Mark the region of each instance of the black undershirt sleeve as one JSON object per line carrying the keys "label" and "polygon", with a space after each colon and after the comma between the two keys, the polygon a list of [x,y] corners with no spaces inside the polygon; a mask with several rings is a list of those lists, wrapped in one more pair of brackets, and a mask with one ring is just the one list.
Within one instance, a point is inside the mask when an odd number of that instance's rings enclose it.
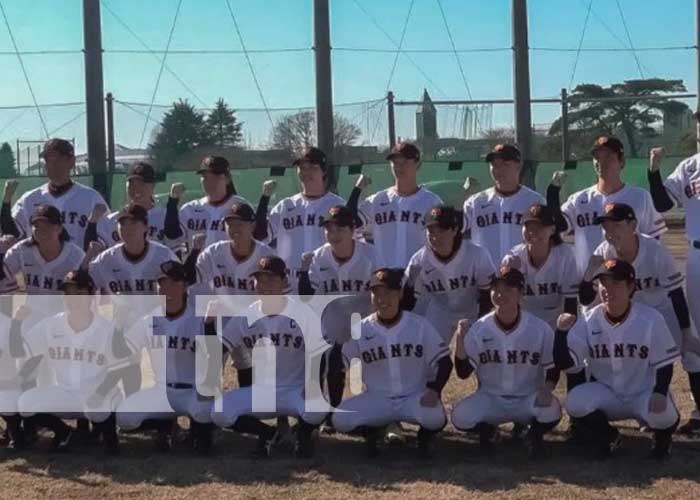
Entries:
{"label": "black undershirt sleeve", "polygon": [[436,378],[426,384],[426,387],[434,390],[440,395],[449,378],[453,368],[453,364],[449,356],[447,355],[440,359],[437,363],[438,368]]}
{"label": "black undershirt sleeve", "polygon": [[555,366],[559,370],[566,370],[574,366],[574,361],[569,351],[567,339],[568,332],[557,329],[555,332],[555,336],[553,354]]}
{"label": "black undershirt sleeve", "polygon": [[592,282],[588,281],[581,281],[578,294],[579,301],[582,305],[586,306],[590,304],[594,301],[596,296],[596,292]]}
{"label": "black undershirt sleeve", "polygon": [[198,257],[202,250],[192,249],[188,256],[183,265],[185,273],[186,284],[191,285],[197,282],[197,270],[196,265]]}
{"label": "black undershirt sleeve", "polygon": [[548,369],[546,373],[546,380],[547,382],[551,382],[554,386],[556,386],[559,380],[560,376],[560,371],[557,367],[553,367],[549,369]]}
{"label": "black undershirt sleeve", "polygon": [[98,223],[88,222],[86,229],[84,238],[83,247],[84,251],[87,251],[91,242],[98,241],[97,224]]}
{"label": "black undershirt sleeve", "polygon": [[359,209],[359,202],[362,191],[359,187],[354,187],[350,194],[350,195],[346,204],[346,207],[350,209],[352,213],[358,221],[358,223],[361,227],[362,223],[358,215]]}
{"label": "black undershirt sleeve", "polygon": [[648,171],[648,180],[650,188],[650,192],[655,209],[661,213],[665,212],[673,208],[674,203],[663,184],[660,171],[658,170],[654,172]]}
{"label": "black undershirt sleeve", "polygon": [[656,370],[655,386],[654,387],[653,392],[655,392],[663,395],[667,395],[672,380],[673,374],[673,364],[668,364]]}
{"label": "black undershirt sleeve", "polygon": [[469,361],[468,358],[460,359],[455,356],[454,366],[457,374],[460,379],[467,379],[472,373],[475,370]]}
{"label": "black undershirt sleeve", "polygon": [[312,286],[310,280],[308,271],[299,271],[299,278],[298,291],[299,295],[306,296],[310,296],[315,294],[315,291]]}
{"label": "black undershirt sleeve", "polygon": [[564,312],[576,316],[578,315],[578,302],[576,298],[568,297],[570,298],[565,298],[564,305]]}
{"label": "black undershirt sleeve", "polygon": [[0,231],[2,234],[15,236],[15,238],[19,238],[21,234],[12,216],[11,211],[11,207],[9,203],[2,203],[2,206],[0,210]]}
{"label": "black undershirt sleeve", "polygon": [[417,301],[415,297],[415,290],[413,286],[405,285],[403,289],[402,296],[400,302],[400,307],[402,310],[411,311],[415,308]]}
{"label": "black undershirt sleeve", "polygon": [[265,240],[268,236],[268,210],[270,199],[270,197],[261,194],[256,211],[256,222],[253,234],[253,238],[260,241]]}
{"label": "black undershirt sleeve", "polygon": [[165,237],[170,240],[175,240],[183,236],[184,234],[180,225],[178,205],[179,200],[175,198],[169,197],[166,208],[166,213],[164,223],[164,228],[163,228]]}
{"label": "black undershirt sleeve", "polygon": [[561,188],[551,184],[547,187],[546,198],[547,206],[554,211],[556,231],[559,232],[565,232],[568,228],[568,224],[561,210],[560,194]]}
{"label": "black undershirt sleeve", "polygon": [[492,310],[493,306],[490,296],[490,290],[479,290],[479,309],[478,316],[482,317],[487,314]]}

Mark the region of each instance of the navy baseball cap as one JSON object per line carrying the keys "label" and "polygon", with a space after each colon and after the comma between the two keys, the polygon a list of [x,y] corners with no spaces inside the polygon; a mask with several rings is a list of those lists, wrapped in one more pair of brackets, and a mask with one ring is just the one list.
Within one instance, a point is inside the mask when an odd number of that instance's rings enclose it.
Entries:
{"label": "navy baseball cap", "polygon": [[155,171],[152,165],[148,163],[144,162],[135,162],[129,169],[127,177],[127,180],[134,179],[139,179],[146,183],[152,184],[156,184],[156,178]]}
{"label": "navy baseball cap", "polygon": [[521,152],[515,145],[511,144],[497,144],[492,150],[492,151],[487,154],[485,159],[487,163],[489,163],[498,158],[507,161],[521,161]]}
{"label": "navy baseball cap", "polygon": [[523,218],[523,224],[530,222],[536,221],[546,226],[551,226],[556,225],[555,218],[555,214],[553,208],[537,203],[529,208]]}
{"label": "navy baseball cap", "polygon": [[285,262],[280,257],[274,256],[267,256],[260,259],[257,264],[257,269],[249,276],[257,276],[261,274],[268,274],[275,275],[282,278],[287,278],[287,268]]}
{"label": "navy baseball cap", "polygon": [[636,220],[636,216],[633,208],[629,205],[621,203],[610,203],[605,205],[604,210],[604,215],[596,217],[595,222],[597,224],[601,224],[604,220],[619,221],[630,220],[628,221]]}
{"label": "navy baseball cap", "polygon": [[382,268],[375,271],[370,281],[369,288],[372,289],[379,287],[385,287],[391,290],[402,290],[403,286],[404,270],[399,268]]}
{"label": "navy baseball cap", "polygon": [[634,267],[629,263],[625,261],[617,259],[608,259],[604,263],[605,270],[594,277],[594,281],[604,277],[609,277],[616,281],[621,281],[634,282],[636,278],[636,273]]}
{"label": "navy baseball cap", "polygon": [[304,163],[314,164],[318,165],[323,169],[325,169],[327,165],[327,158],[324,152],[318,148],[314,147],[308,147],[303,150],[301,154],[296,157],[293,162],[293,166],[298,166]]}
{"label": "navy baseball cap", "polygon": [[60,211],[53,205],[44,204],[38,206],[33,214],[30,218],[30,223],[33,224],[39,220],[43,220],[48,222],[54,225],[62,225],[62,219]]}
{"label": "navy baseball cap", "polygon": [[230,173],[230,165],[229,161],[225,158],[221,156],[208,156],[203,159],[197,172],[200,175],[204,173],[209,172],[217,175],[228,174]]}
{"label": "navy baseball cap", "polygon": [[461,229],[463,222],[463,213],[460,211],[449,205],[438,205],[430,210],[426,216],[425,223],[425,227],[437,226],[446,229],[450,229],[454,228]]}
{"label": "navy baseball cap", "polygon": [[65,292],[68,286],[73,286],[79,289],[87,290],[91,293],[93,293],[95,289],[95,285],[89,273],[86,269],[79,269],[68,272],[59,286],[59,290]]}
{"label": "navy baseball cap", "polygon": [[233,203],[229,211],[224,218],[224,220],[239,219],[248,222],[255,222],[256,219],[255,212],[249,204],[245,203],[240,203],[236,202],[238,203]]}
{"label": "navy baseball cap", "polygon": [[161,273],[158,279],[164,278],[166,277],[174,280],[183,282],[187,281],[187,277],[184,265],[182,263],[172,260],[163,262],[160,266],[160,271]]}
{"label": "navy baseball cap", "polygon": [[497,283],[502,282],[508,286],[522,290],[525,286],[525,277],[519,270],[508,266],[502,266],[494,276],[492,280],[492,286],[495,286]]}
{"label": "navy baseball cap", "polygon": [[419,148],[415,145],[409,142],[400,142],[393,146],[389,154],[387,155],[386,159],[391,160],[398,157],[402,157],[406,159],[411,159],[416,161],[420,161],[421,154]]}

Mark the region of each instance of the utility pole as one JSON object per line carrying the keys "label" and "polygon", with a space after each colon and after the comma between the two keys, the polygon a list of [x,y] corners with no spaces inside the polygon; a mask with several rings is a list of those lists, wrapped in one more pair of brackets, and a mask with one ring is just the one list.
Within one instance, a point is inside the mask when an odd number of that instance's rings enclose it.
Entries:
{"label": "utility pole", "polygon": [[389,144],[389,149],[393,148],[396,143],[395,121],[395,117],[394,96],[393,92],[389,91],[387,95],[388,126]]}
{"label": "utility pole", "polygon": [[100,0],[83,0],[84,55],[85,67],[85,76],[87,135],[87,149],[89,170],[93,177],[93,187],[107,199],[109,198],[106,170],[105,116],[104,109],[105,104],[103,82],[102,49]]}
{"label": "utility pole", "polygon": [[335,192],[337,188],[337,169],[335,165],[332,84],[331,57],[329,0],[313,0],[315,69],[316,87],[316,122],[318,146],[326,155],[330,166],[328,173],[328,189]]}
{"label": "utility pole", "polygon": [[531,102],[530,87],[529,54],[528,33],[527,0],[512,0],[513,82],[514,80],[515,122],[516,141],[521,151],[523,159],[522,182],[529,187],[534,188],[536,168],[532,136]]}
{"label": "utility pole", "polygon": [[562,145],[562,162],[564,163],[568,161],[570,156],[569,133],[568,106],[568,96],[567,89],[563,88],[561,91],[561,123]]}

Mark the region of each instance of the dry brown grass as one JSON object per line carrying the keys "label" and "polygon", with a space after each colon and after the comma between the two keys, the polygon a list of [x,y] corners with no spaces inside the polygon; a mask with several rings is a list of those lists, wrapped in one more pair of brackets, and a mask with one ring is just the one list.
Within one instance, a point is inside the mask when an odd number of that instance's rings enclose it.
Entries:
{"label": "dry brown grass", "polygon": [[[247,455],[254,445],[254,440],[227,432],[218,434],[215,453],[206,459],[193,456],[181,448],[166,456],[154,454],[149,437],[133,436],[125,438],[121,457],[106,460],[99,449],[76,449],[67,455],[52,455],[44,451],[45,441],[21,456],[14,456],[0,449],[0,478],[5,499],[36,498],[149,498],[310,499],[351,498],[355,499],[482,498],[516,497],[521,498],[697,498],[700,494],[700,444],[677,439],[671,461],[661,464],[642,461],[649,443],[648,437],[641,435],[632,424],[624,425],[625,444],[619,455],[605,463],[595,463],[576,456],[562,441],[568,422],[564,421],[548,440],[550,458],[538,463],[529,463],[521,445],[502,442],[492,457],[482,459],[473,440],[447,428],[439,443],[439,455],[429,463],[419,461],[411,445],[388,448],[377,461],[365,461],[361,440],[345,436],[323,437],[315,461],[299,462],[283,451],[264,462],[248,460]],[[675,392],[683,415],[687,416],[692,406],[685,376],[678,366],[674,382]],[[446,389],[446,401],[451,404],[473,388],[472,381],[466,384],[453,379]],[[677,230],[668,239],[678,259],[685,258],[685,244]]]}

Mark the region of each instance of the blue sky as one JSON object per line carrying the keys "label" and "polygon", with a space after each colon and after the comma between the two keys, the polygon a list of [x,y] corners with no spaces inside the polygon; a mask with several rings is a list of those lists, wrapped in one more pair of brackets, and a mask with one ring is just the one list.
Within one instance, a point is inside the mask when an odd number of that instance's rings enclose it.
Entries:
{"label": "blue sky", "polygon": [[[407,0],[331,0],[334,86],[336,104],[379,99],[385,94],[394,54],[342,50],[352,48],[396,49],[375,23],[398,42],[411,1]],[[124,102],[150,103],[160,66],[152,54],[110,53],[114,50],[140,50],[144,48],[109,11],[116,13],[151,49],[164,51],[177,6],[178,0],[104,0],[102,13],[105,77],[105,89]],[[222,96],[236,109],[263,108],[243,54],[170,54],[166,65],[197,94],[197,99],[165,70],[154,102],[165,105],[182,96],[197,104],[209,105]],[[248,49],[310,48],[312,44],[312,0],[229,0]],[[1,0],[17,43],[21,51],[82,49],[81,0]],[[684,46],[694,44],[694,2],[690,0],[619,0],[635,47]],[[293,108],[314,105],[313,52],[306,50],[297,52],[250,54],[269,108]],[[441,0],[457,49],[491,48],[504,49],[511,45],[510,0]],[[171,50],[239,50],[241,46],[225,0],[183,0],[171,45]],[[399,99],[417,99],[426,86],[435,99],[466,99],[466,90],[453,53],[410,53],[415,65],[401,54],[390,87]],[[553,47],[576,48],[579,42],[589,0],[529,0],[530,44],[533,48]],[[82,53],[56,55],[28,55],[23,58],[39,104],[83,101],[84,95]],[[459,54],[473,98],[503,98],[512,97],[511,52],[501,51]],[[437,0],[415,0],[403,45],[406,50],[451,49]],[[607,84],[641,76],[631,52],[582,52],[573,83],[592,82]],[[576,53],[531,51],[531,81],[533,97],[552,97],[569,84]],[[583,48],[622,48],[628,43],[615,0],[594,0],[583,44]],[[637,53],[645,76],[683,79],[691,92],[695,92],[695,52],[679,51]],[[0,107],[33,104],[4,23],[0,22],[0,49],[4,72],[0,83]],[[0,140],[40,138],[43,132],[35,110],[0,110]],[[81,106],[45,109],[44,118],[50,132],[75,119],[56,133],[76,136],[80,148],[84,131]],[[137,147],[146,121],[141,114],[117,105],[118,142]],[[264,112],[241,112],[253,143],[262,143],[270,122]],[[347,115],[362,122],[365,129],[372,130],[381,107],[347,107]],[[533,114],[535,123],[550,123],[558,113],[557,105],[534,105]],[[511,106],[495,106],[494,124],[507,125],[513,120]],[[413,108],[399,113],[399,133],[411,134]],[[377,138],[384,132],[384,119],[378,116]],[[151,112],[156,120],[163,112],[159,107]],[[148,106],[135,108],[147,114]]]}

